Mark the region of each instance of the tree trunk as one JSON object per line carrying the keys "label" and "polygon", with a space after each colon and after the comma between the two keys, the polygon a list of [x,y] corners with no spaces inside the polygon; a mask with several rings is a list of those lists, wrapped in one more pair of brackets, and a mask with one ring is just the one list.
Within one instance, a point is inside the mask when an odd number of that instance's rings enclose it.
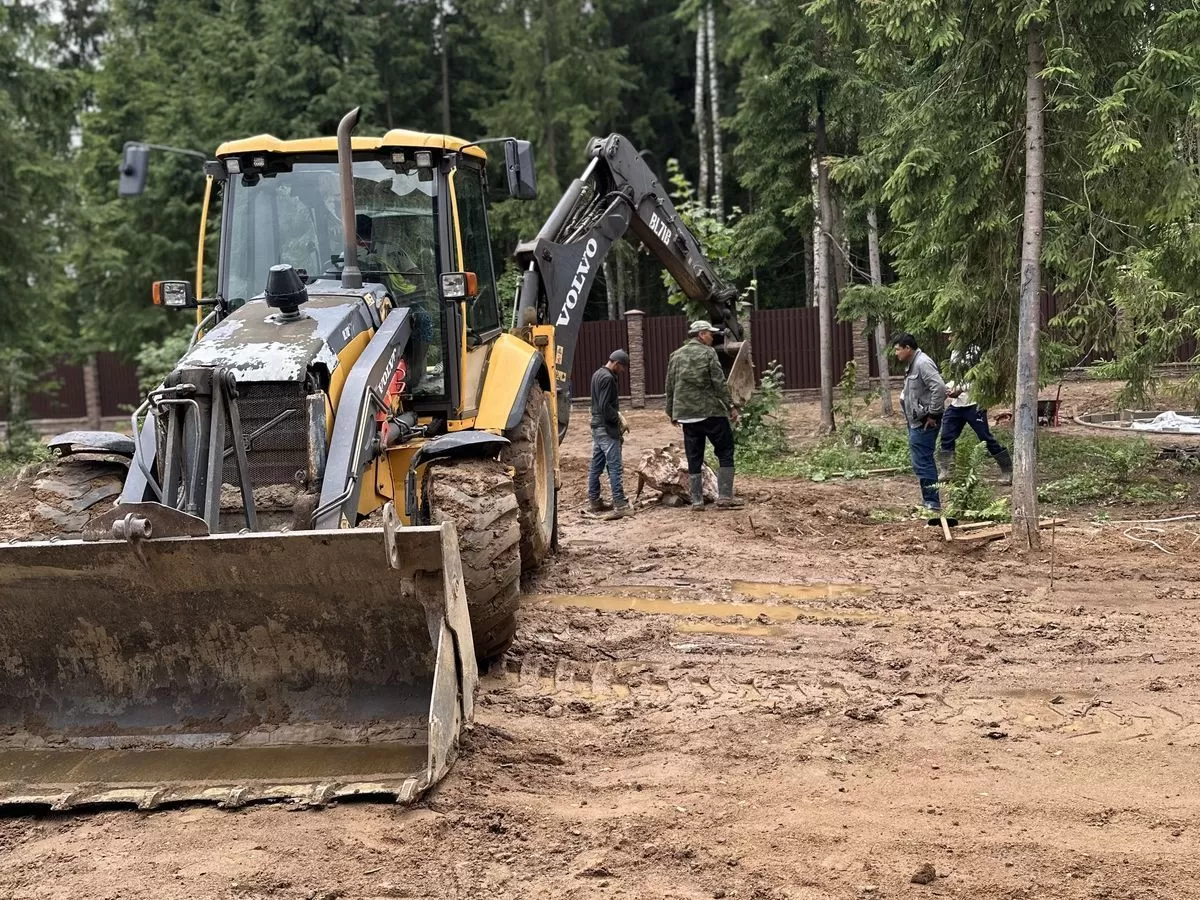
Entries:
{"label": "tree trunk", "polygon": [[[846,289],[853,281],[850,254],[850,245],[840,193],[831,191],[831,208],[834,239],[830,244],[835,244],[833,260],[837,291],[833,299],[833,306],[835,313],[844,297]],[[854,321],[852,328],[852,357],[855,368],[854,386],[856,391],[869,391],[869,372],[870,356],[867,336],[868,322],[864,317]]]}
{"label": "tree trunk", "polygon": [[102,424],[102,405],[100,389],[98,358],[96,354],[90,354],[87,358],[83,367],[83,377],[87,426],[89,430],[100,431]]}
{"label": "tree trunk", "polygon": [[450,91],[450,77],[448,35],[446,23],[447,13],[447,6],[444,0],[439,4],[439,31],[441,83],[442,126],[444,134],[451,134]]}
{"label": "tree trunk", "polygon": [[813,249],[813,288],[818,311],[821,429],[830,433],[834,428],[832,402],[833,394],[832,363],[832,350],[827,283],[825,239],[820,220],[819,164],[813,159],[812,168],[814,220],[812,241]]}
{"label": "tree trunk", "polygon": [[720,116],[720,90],[716,48],[715,13],[711,0],[707,4],[707,35],[708,79],[710,88],[712,169],[713,182],[712,205],[718,216],[723,218],[723,167]]}
{"label": "tree trunk", "polygon": [[1044,123],[1044,85],[1040,74],[1046,64],[1041,24],[1034,22],[1029,25],[1027,36],[1027,87],[1026,172],[1021,263],[1017,374],[1014,422],[1014,461],[1012,506],[1013,534],[1026,550],[1040,550],[1036,485],[1037,463],[1037,404],[1039,363],[1040,261],[1044,212],[1044,164],[1045,146]]}
{"label": "tree trunk", "polygon": [[613,254],[617,278],[617,293],[618,315],[623,319],[627,310],[628,280],[628,270],[622,246],[618,244],[615,248]]}
{"label": "tree trunk", "polygon": [[696,42],[696,67],[694,109],[695,126],[699,145],[699,173],[697,187],[697,198],[702,206],[707,205],[709,196],[709,141],[706,115],[705,93],[707,81],[707,6],[701,6],[698,15]]}
{"label": "tree trunk", "polygon": [[814,204],[814,285],[817,294],[819,314],[821,385],[821,422],[823,430],[831,433],[836,427],[833,412],[833,400],[835,379],[832,342],[833,308],[828,261],[829,257],[828,236],[831,232],[830,187],[824,159],[826,152],[826,133],[822,99],[818,97],[818,112],[816,132],[816,156],[813,161],[812,170],[815,193]]}
{"label": "tree trunk", "polygon": [[[815,286],[815,272],[814,261],[816,252],[812,234],[802,233],[801,237],[804,250],[805,282],[804,306],[817,306],[817,301]],[[817,210],[814,206],[814,218]],[[819,221],[815,217],[814,221]]]}
{"label": "tree trunk", "polygon": [[[881,314],[877,317],[875,329],[876,358],[881,394],[881,411],[888,416],[892,416],[894,412],[892,403],[887,351],[888,337],[885,317]],[[882,287],[882,276],[876,208],[872,207],[867,212],[868,232],[868,248],[871,284],[877,288]]]}
{"label": "tree trunk", "polygon": [[614,277],[614,271],[615,267],[612,262],[610,254],[604,261],[602,267],[605,285],[607,300],[607,318],[614,321],[617,317],[617,286]]}

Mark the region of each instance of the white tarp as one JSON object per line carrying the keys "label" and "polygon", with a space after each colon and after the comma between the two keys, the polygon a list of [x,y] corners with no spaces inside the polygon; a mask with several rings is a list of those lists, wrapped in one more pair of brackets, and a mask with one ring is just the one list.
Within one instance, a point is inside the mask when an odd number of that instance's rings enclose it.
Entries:
{"label": "white tarp", "polygon": [[1135,420],[1130,423],[1131,429],[1136,430],[1160,432],[1172,432],[1192,434],[1200,434],[1200,416],[1181,415],[1173,411],[1169,411],[1160,414],[1150,420]]}

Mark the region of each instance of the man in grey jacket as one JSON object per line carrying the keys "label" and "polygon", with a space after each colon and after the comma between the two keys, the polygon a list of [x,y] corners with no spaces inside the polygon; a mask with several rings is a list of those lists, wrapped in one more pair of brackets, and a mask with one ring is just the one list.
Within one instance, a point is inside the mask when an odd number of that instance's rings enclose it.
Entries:
{"label": "man in grey jacket", "polygon": [[923,504],[928,510],[941,513],[940,495],[936,487],[939,478],[935,457],[938,434],[945,406],[947,389],[936,365],[918,346],[916,339],[911,334],[903,333],[894,339],[894,351],[897,359],[907,367],[901,397],[901,404],[908,427],[910,455],[914,471],[920,483]]}

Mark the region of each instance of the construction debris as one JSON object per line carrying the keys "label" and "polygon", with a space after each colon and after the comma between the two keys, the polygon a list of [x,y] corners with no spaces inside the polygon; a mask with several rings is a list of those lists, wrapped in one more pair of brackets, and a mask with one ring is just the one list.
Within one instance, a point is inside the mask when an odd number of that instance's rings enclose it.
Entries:
{"label": "construction debris", "polygon": [[[982,543],[1009,537],[1012,532],[1012,524],[1005,524],[997,525],[993,523],[982,522],[968,524],[960,526],[957,534],[946,540],[952,540],[956,543]],[[1050,528],[1066,524],[1068,520],[1043,518],[1039,522],[1039,529]]]}
{"label": "construction debris", "polygon": [[[638,467],[638,484],[634,500],[639,499],[647,486],[660,494],[659,502],[675,506],[691,503],[686,457],[682,448],[672,442],[665,447],[644,451]],[[704,501],[711,503],[717,499],[718,487],[715,473],[706,464],[702,471]]]}

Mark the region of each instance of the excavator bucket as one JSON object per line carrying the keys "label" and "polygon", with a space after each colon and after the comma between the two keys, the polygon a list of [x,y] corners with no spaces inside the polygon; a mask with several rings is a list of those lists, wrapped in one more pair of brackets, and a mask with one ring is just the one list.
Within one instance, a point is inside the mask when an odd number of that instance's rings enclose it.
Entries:
{"label": "excavator bucket", "polygon": [[736,357],[731,367],[727,381],[732,400],[735,406],[741,406],[749,401],[755,391],[755,379],[750,340],[746,340],[739,344]]}
{"label": "excavator bucket", "polygon": [[119,805],[144,808],[199,800],[232,807],[266,799],[316,804],[351,796],[375,796],[408,803],[444,776],[456,753],[460,730],[470,722],[477,672],[454,527],[401,527],[389,505],[382,528],[117,540],[0,544],[0,804],[56,809]]}

